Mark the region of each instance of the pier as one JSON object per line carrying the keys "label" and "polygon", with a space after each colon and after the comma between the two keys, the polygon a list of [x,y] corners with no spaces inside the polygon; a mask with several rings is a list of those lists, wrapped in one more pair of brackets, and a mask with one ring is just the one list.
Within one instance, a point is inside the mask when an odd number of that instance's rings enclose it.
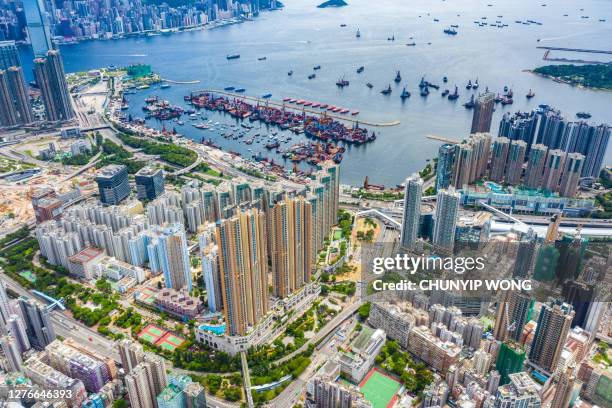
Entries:
{"label": "pier", "polygon": [[389,127],[401,124],[399,120],[389,122],[381,123],[334,114],[324,110],[314,109],[302,106],[293,106],[284,102],[277,102],[262,98],[239,94],[221,90],[208,89],[206,90],[191,91],[191,95],[205,93],[224,95],[239,99],[251,101],[264,105],[274,106],[287,109],[290,109],[301,112],[307,112],[316,115],[323,115],[342,121],[374,127]]}
{"label": "pier", "polygon": [[556,51],[567,51],[571,52],[590,53],[608,54],[612,55],[612,51],[604,50],[594,50],[590,49],[572,48],[558,47],[542,46],[538,46],[535,48],[542,49]]}
{"label": "pier", "polygon": [[161,81],[164,82],[175,84],[196,84],[201,82],[200,80],[184,81],[179,81],[163,78],[161,78]]}

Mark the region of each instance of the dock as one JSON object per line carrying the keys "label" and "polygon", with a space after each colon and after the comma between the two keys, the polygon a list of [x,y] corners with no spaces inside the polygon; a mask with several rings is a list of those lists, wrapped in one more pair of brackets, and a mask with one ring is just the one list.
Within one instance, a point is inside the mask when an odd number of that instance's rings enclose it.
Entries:
{"label": "dock", "polygon": [[401,124],[399,120],[389,122],[379,123],[348,116],[334,114],[324,110],[314,109],[302,106],[296,106],[283,102],[273,101],[269,99],[256,97],[220,90],[211,89],[191,91],[191,95],[204,93],[219,94],[239,99],[251,101],[264,105],[270,105],[286,109],[290,109],[301,112],[307,112],[316,115],[323,115],[342,121],[374,127],[389,127]]}

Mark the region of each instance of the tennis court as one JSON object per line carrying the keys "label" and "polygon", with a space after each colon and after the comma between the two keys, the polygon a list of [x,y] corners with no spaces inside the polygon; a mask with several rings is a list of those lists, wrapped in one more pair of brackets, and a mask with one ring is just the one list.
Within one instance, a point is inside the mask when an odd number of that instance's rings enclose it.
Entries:
{"label": "tennis court", "polygon": [[173,351],[183,343],[185,340],[169,332],[166,332],[155,344],[160,347],[167,350]]}
{"label": "tennis court", "polygon": [[400,383],[389,375],[376,368],[372,368],[359,385],[360,390],[364,395],[365,399],[371,402],[373,408],[385,408],[393,406],[397,397],[396,393],[400,389],[401,385]]}
{"label": "tennis court", "polygon": [[161,338],[165,331],[158,327],[152,324],[148,324],[138,335],[138,337],[152,344],[155,344]]}

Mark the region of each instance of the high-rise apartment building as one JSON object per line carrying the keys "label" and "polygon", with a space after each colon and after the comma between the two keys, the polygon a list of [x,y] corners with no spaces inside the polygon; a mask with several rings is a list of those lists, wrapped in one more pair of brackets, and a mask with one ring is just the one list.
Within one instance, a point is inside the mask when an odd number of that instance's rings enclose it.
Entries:
{"label": "high-rise apartment building", "polygon": [[269,310],[267,277],[268,267],[267,259],[265,215],[255,208],[247,211],[242,211],[232,218],[220,222],[216,229],[216,241],[219,247],[219,269],[223,302],[223,307],[227,328],[227,335],[245,335],[249,328],[255,326],[258,322]]}
{"label": "high-rise apartment building", "polygon": [[560,195],[566,197],[572,197],[576,194],[585,159],[584,155],[577,153],[568,153],[565,159],[563,171],[560,181],[559,189],[558,190]]}
{"label": "high-rise apartment building", "polygon": [[144,353],[142,345],[136,342],[132,341],[128,339],[123,339],[118,342],[118,350],[120,357],[122,367],[128,375],[136,366],[144,361]]}
{"label": "high-rise apartment building", "polygon": [[610,126],[606,124],[602,124],[596,127],[593,127],[589,133],[588,142],[585,148],[577,150],[585,156],[585,162],[582,170],[581,177],[588,177],[595,178],[599,177],[612,130]]}
{"label": "high-rise apartment building", "polygon": [[153,228],[148,231],[149,239],[147,250],[150,268],[155,272],[163,272],[166,287],[178,290],[186,287],[190,292],[192,289],[192,281],[189,257],[189,251],[186,236],[183,225],[179,223],[175,223],[161,227]]}
{"label": "high-rise apartment building", "polygon": [[550,373],[555,371],[568,335],[574,315],[573,309],[570,305],[557,300],[549,304],[542,305],[539,316],[536,330],[529,354],[529,359],[532,364]]}
{"label": "high-rise apartment building", "polygon": [[28,124],[33,122],[34,118],[29,100],[29,96],[22,67],[18,66],[12,66],[7,69],[6,72],[8,79],[8,83],[12,96],[15,108],[18,114],[19,118],[18,120],[19,124]]}
{"label": "high-rise apartment building", "polygon": [[423,181],[418,174],[414,174],[406,179],[404,193],[404,204],[400,242],[403,248],[413,248],[418,237],[420,221],[421,198],[422,196]]}
{"label": "high-rise apartment building", "polygon": [[503,181],[508,153],[510,146],[510,139],[503,137],[498,137],[493,143],[491,151],[491,162],[489,178],[493,181],[499,182]]}
{"label": "high-rise apartment building", "polygon": [[495,101],[495,94],[491,92],[486,92],[481,94],[476,98],[470,134],[481,133],[490,133]]}
{"label": "high-rise apartment building", "polygon": [[19,119],[17,111],[15,107],[8,79],[7,71],[3,70],[0,70],[0,127],[6,127],[17,126]]}
{"label": "high-rise apartment building", "polygon": [[515,140],[510,143],[506,164],[504,176],[504,179],[507,184],[514,185],[520,184],[527,146],[526,142],[519,140]]}
{"label": "high-rise apartment building", "polygon": [[51,316],[51,312],[45,307],[40,305],[32,300],[27,300],[23,298],[19,298],[19,304],[20,310],[23,317],[27,335],[31,345],[38,350],[42,350],[56,338]]}
{"label": "high-rise apartment building", "polygon": [[16,341],[14,337],[10,335],[7,335],[0,337],[0,349],[6,360],[8,366],[9,372],[17,372],[22,371],[22,364],[21,353],[19,349]]}
{"label": "high-rise apartment building", "polygon": [[511,374],[523,371],[523,367],[526,353],[522,345],[511,340],[506,342],[501,343],[496,362],[496,368],[500,375],[500,385],[507,384],[510,380],[510,376]]}
{"label": "high-rise apartment building", "polygon": [[456,149],[455,145],[449,144],[443,144],[438,151],[438,159],[436,165],[436,189],[437,191],[448,188],[452,181]]}
{"label": "high-rise apartment building", "polygon": [[124,165],[108,165],[99,170],[94,180],[97,182],[100,196],[100,201],[106,205],[116,205],[129,196],[130,192],[130,184],[129,186],[127,167]]}
{"label": "high-rise apartment building", "polygon": [[436,210],[432,240],[435,249],[440,252],[446,254],[450,254],[453,252],[457,217],[461,195],[451,187],[449,190],[442,190],[438,192]]}
{"label": "high-rise apartment building", "polygon": [[530,320],[535,302],[528,293],[517,291],[507,291],[502,294],[497,306],[495,324],[493,333],[495,338],[501,342],[511,339],[517,342],[520,340],[523,329],[526,323]]}
{"label": "high-rise apartment building", "polygon": [[30,343],[24,322],[20,315],[12,314],[9,318],[7,324],[7,330],[11,335],[14,339],[18,348],[20,353],[23,353],[31,349]]}
{"label": "high-rise apartment building", "polygon": [[528,188],[538,188],[541,186],[548,149],[544,144],[536,144],[531,147],[527,162],[524,183]]}
{"label": "high-rise apartment building", "polygon": [[37,84],[40,90],[42,99],[45,107],[46,119],[53,122],[58,121],[64,121],[73,119],[75,115],[65,75],[64,67],[60,53],[56,50],[48,51],[45,58],[36,58],[34,61],[34,71]]}
{"label": "high-rise apartment building", "polygon": [[465,185],[472,183],[477,179],[482,177],[487,168],[490,155],[491,145],[491,135],[486,133],[471,134],[467,141],[455,146],[456,151],[455,153],[452,184],[455,188],[461,189]]}
{"label": "high-rise apartment building", "polygon": [[537,129],[538,121],[538,115],[534,112],[518,112],[514,114],[506,112],[501,119],[498,136],[502,137],[506,137],[511,140],[523,140],[527,145],[527,152],[529,153],[531,145],[535,142],[535,133]]}
{"label": "high-rise apartment building", "polygon": [[574,387],[576,381],[576,377],[574,374],[575,367],[572,363],[571,365],[567,366],[564,372],[560,376],[558,381],[556,387],[552,402],[550,406],[552,408],[569,408],[572,397],[573,397]]}
{"label": "high-rise apartment building", "polygon": [[164,181],[163,170],[159,168],[155,168],[148,166],[139,170],[135,175],[135,179],[138,199],[143,200],[152,200],[161,195],[164,191]]}
{"label": "high-rise apartment building", "polygon": [[5,332],[11,313],[12,315],[10,306],[9,299],[6,289],[7,289],[7,285],[4,280],[0,280],[0,334],[6,333]]}
{"label": "high-rise apartment building", "polygon": [[277,203],[269,210],[270,236],[270,254],[273,280],[273,292],[278,297],[283,298],[294,292],[310,281],[312,271],[314,264],[312,257],[312,235],[313,224],[311,204],[303,198],[285,199]]}
{"label": "high-rise apartment building", "polygon": [[561,150],[549,150],[545,164],[541,187],[551,191],[557,191],[563,170],[566,156],[567,154]]}

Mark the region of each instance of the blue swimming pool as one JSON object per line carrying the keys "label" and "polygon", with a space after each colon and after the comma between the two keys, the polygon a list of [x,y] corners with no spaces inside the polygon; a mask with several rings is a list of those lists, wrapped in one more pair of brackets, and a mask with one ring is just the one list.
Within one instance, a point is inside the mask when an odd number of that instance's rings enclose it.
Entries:
{"label": "blue swimming pool", "polygon": [[226,328],[226,324],[217,325],[213,325],[203,324],[199,326],[200,331],[201,330],[208,331],[213,333],[217,335],[221,335],[225,333]]}
{"label": "blue swimming pool", "polygon": [[485,186],[494,192],[499,193],[499,192],[503,192],[503,187],[500,185],[496,183],[489,181],[487,182],[485,182]]}

